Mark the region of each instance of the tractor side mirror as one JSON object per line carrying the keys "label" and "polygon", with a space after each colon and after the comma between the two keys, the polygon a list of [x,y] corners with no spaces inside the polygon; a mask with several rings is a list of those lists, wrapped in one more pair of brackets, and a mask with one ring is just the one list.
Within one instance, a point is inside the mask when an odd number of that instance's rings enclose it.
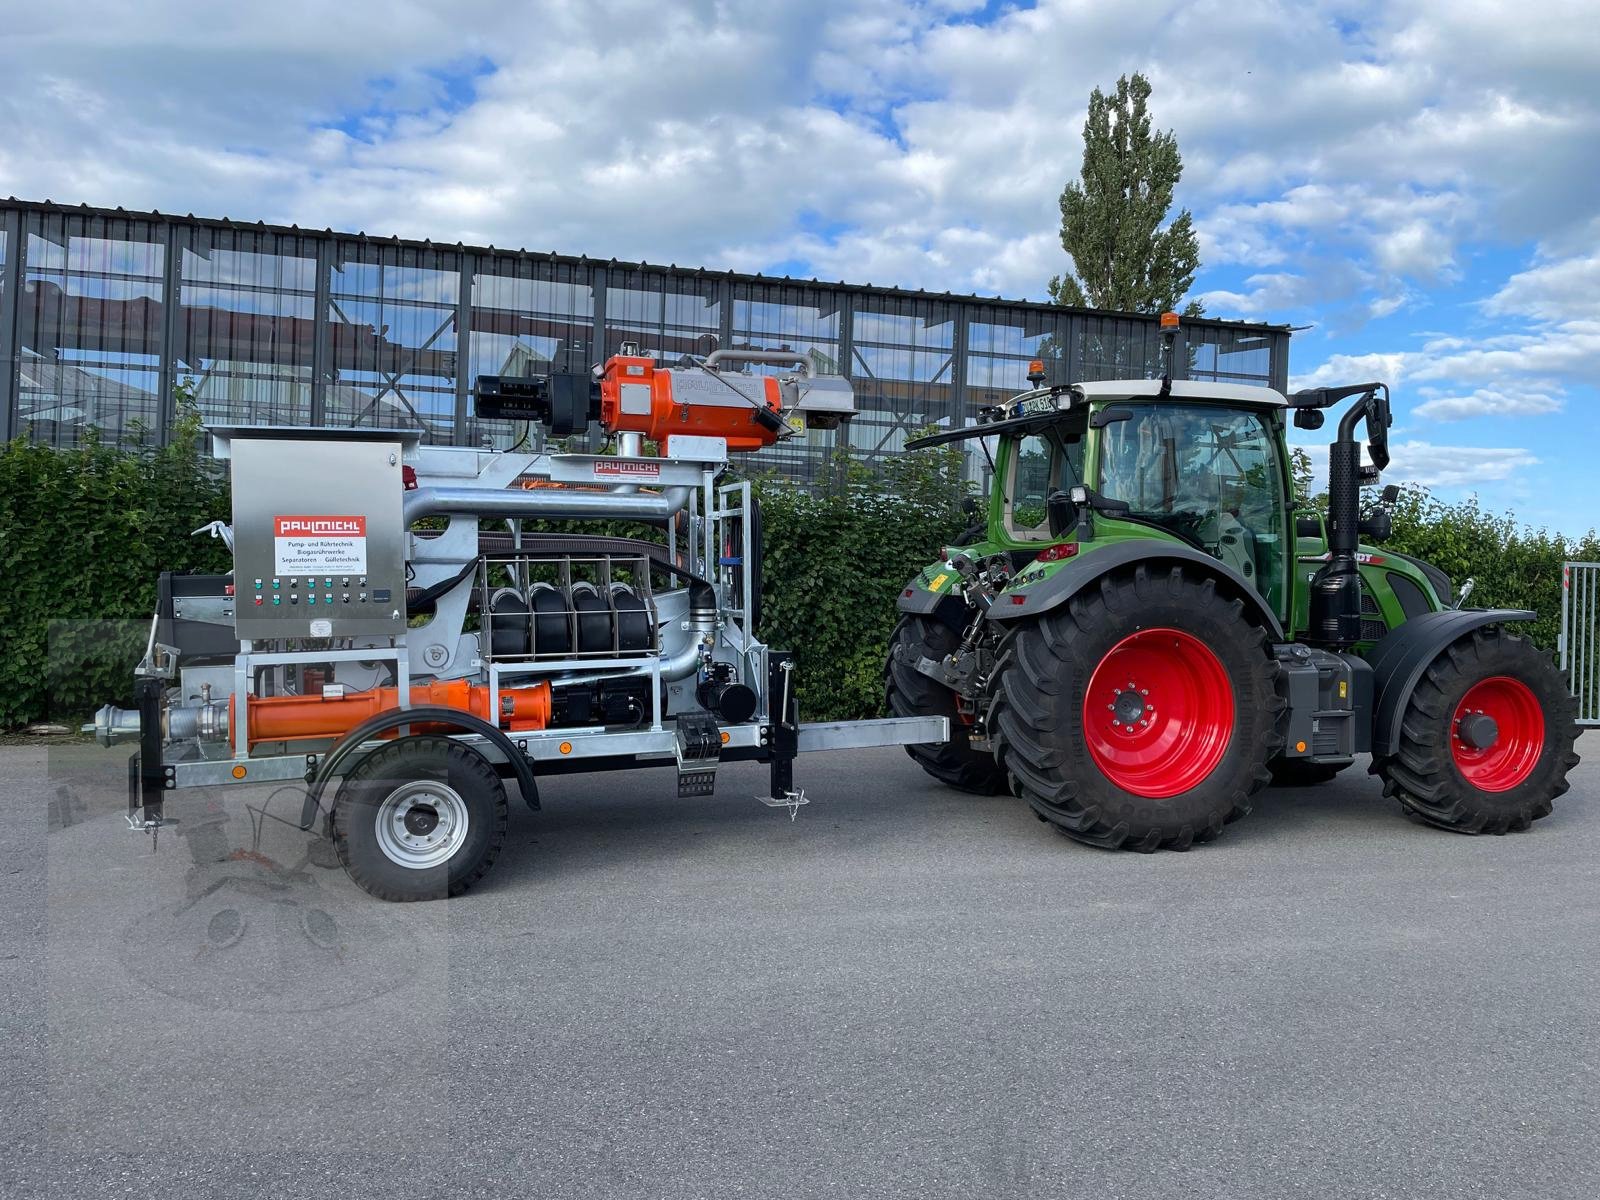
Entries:
{"label": "tractor side mirror", "polygon": [[1358,521],[1358,535],[1368,541],[1376,544],[1387,541],[1392,533],[1392,517],[1386,509],[1380,508]]}
{"label": "tractor side mirror", "polygon": [[1325,421],[1324,413],[1318,409],[1304,408],[1297,408],[1293,417],[1293,424],[1298,428],[1314,430],[1322,427]]}
{"label": "tractor side mirror", "polygon": [[1078,506],[1067,492],[1058,489],[1050,492],[1046,500],[1049,532],[1052,538],[1062,537],[1078,520]]}
{"label": "tractor side mirror", "polygon": [[1398,500],[1400,493],[1399,485],[1391,484],[1385,487],[1380,495],[1380,504],[1386,508],[1393,506]]}

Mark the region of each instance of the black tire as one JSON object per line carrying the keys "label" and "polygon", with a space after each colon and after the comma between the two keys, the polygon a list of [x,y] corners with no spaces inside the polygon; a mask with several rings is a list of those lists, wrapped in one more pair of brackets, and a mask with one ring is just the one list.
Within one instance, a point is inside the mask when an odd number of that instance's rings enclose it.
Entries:
{"label": "black tire", "polygon": [[1339,773],[1354,764],[1348,763],[1321,763],[1278,757],[1269,764],[1272,787],[1292,787],[1313,786],[1329,782]]}
{"label": "black tire", "polygon": [[[1474,632],[1455,641],[1435,658],[1409,698],[1402,719],[1399,752],[1373,760],[1372,772],[1383,778],[1386,795],[1396,798],[1405,810],[1428,823],[1458,832],[1499,834],[1523,830],[1552,811],[1553,800],[1568,791],[1567,773],[1580,761],[1573,749],[1577,734],[1576,707],[1564,675],[1545,654],[1524,639],[1499,627]],[[1529,764],[1521,781],[1500,790],[1486,790],[1468,778],[1457,755],[1464,735],[1456,719],[1468,691],[1483,681],[1508,678],[1525,687],[1542,714],[1542,735],[1528,734]],[[1511,731],[1498,728],[1496,742]]]}
{"label": "black tire", "polygon": [[[1072,839],[1107,849],[1181,849],[1218,837],[1225,824],[1250,812],[1251,798],[1269,782],[1268,763],[1283,744],[1280,729],[1285,702],[1277,690],[1278,669],[1264,631],[1246,619],[1242,602],[1217,593],[1215,581],[1175,566],[1169,570],[1144,565],[1100,579],[1056,610],[1011,629],[1002,643],[989,722],[998,757],[1036,813]],[[1174,629],[1205,646],[1225,674],[1233,695],[1230,731],[1211,770],[1186,789],[1160,798],[1129,792],[1107,775],[1091,753],[1084,719],[1086,692],[1097,667],[1128,638]],[[1160,719],[1154,701],[1149,701],[1152,719]],[[1219,721],[1228,709],[1216,708]]]}
{"label": "black tire", "polygon": [[894,716],[949,716],[952,739],[946,743],[907,745],[906,751],[929,775],[955,788],[978,794],[995,794],[1009,790],[1006,777],[989,752],[971,748],[968,727],[957,714],[956,694],[915,669],[918,657],[943,658],[959,646],[959,636],[941,621],[914,615],[903,616],[891,635],[885,671],[887,709]]}
{"label": "black tire", "polygon": [[[462,894],[489,871],[504,844],[508,823],[508,807],[505,786],[492,766],[473,748],[443,736],[425,735],[396,739],[361,759],[344,778],[336,797],[331,822],[334,844],[344,869],[361,888],[379,899],[404,902],[435,899]],[[381,835],[378,824],[393,819],[394,831]],[[452,827],[458,833],[464,816],[466,830],[452,845]],[[442,839],[437,848],[428,843],[433,837]],[[431,810],[435,821],[430,828],[427,813]]]}

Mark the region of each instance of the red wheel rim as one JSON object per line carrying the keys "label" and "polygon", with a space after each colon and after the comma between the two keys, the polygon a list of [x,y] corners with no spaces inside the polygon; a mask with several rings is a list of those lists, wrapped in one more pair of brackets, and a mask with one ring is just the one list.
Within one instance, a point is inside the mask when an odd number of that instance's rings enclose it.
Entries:
{"label": "red wheel rim", "polygon": [[1218,657],[1198,639],[1177,629],[1159,628],[1137,632],[1116,643],[1094,671],[1084,698],[1083,728],[1086,744],[1094,763],[1109,780],[1124,791],[1150,798],[1168,798],[1198,785],[1218,766],[1228,747],[1235,725],[1233,687]]}
{"label": "red wheel rim", "polygon": [[[1485,792],[1502,792],[1514,788],[1529,778],[1543,751],[1545,735],[1544,713],[1532,690],[1519,680],[1506,676],[1494,676],[1481,680],[1468,689],[1451,720],[1451,753],[1456,766],[1465,781]],[[1462,723],[1474,717],[1489,717],[1493,722],[1492,739],[1486,739],[1482,729],[1474,729]],[[1473,745],[1473,741],[1489,740],[1489,745]]]}

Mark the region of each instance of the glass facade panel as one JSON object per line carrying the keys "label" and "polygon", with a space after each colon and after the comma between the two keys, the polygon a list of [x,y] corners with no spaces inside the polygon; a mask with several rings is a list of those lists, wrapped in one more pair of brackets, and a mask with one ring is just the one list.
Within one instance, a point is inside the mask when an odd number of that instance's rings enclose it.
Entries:
{"label": "glass facade panel", "polygon": [[283,237],[252,230],[192,229],[179,250],[181,313],[175,349],[174,384],[181,395],[191,395],[204,422],[224,424],[310,424],[312,420],[312,376],[317,326],[315,309],[317,246],[309,237]]}
{"label": "glass facade panel", "polygon": [[17,300],[16,430],[47,444],[72,445],[92,434],[111,440],[145,440],[159,429],[165,250],[156,225],[139,219],[57,213],[29,213],[25,225],[22,285]]}
{"label": "glass facade panel", "polygon": [[846,425],[844,442],[853,458],[875,468],[884,456],[902,451],[907,440],[931,426],[945,427],[964,418],[955,401],[955,347],[957,309],[949,303],[920,298],[865,296],[854,297],[851,351],[846,370],[855,388],[857,415]]}
{"label": "glass facade panel", "polygon": [[[593,352],[595,293],[590,269],[553,260],[509,256],[479,259],[473,276],[468,365],[468,386],[480,375],[523,377],[557,371],[586,371],[600,356]],[[507,446],[521,438],[525,428],[520,423],[472,419],[466,441],[476,446],[487,436],[494,445]],[[530,438],[538,439],[541,429],[530,430]]]}
{"label": "glass facade panel", "polygon": [[1188,332],[1188,373],[1190,379],[1214,382],[1231,382],[1255,385],[1285,387],[1284,378],[1275,376],[1272,349],[1272,335],[1259,332],[1217,328],[1195,327]]}
{"label": "glass facade panel", "polygon": [[718,347],[721,324],[720,281],[688,272],[674,280],[664,272],[613,268],[607,271],[605,321],[606,325],[605,356],[619,353],[624,342],[636,342],[643,353],[655,352],[665,362],[674,362],[686,355],[705,355]]}
{"label": "glass facade panel", "polygon": [[1062,314],[1025,308],[973,305],[968,326],[965,385],[969,409],[994,404],[1030,386],[1027,377],[1029,363],[1040,359],[1051,382],[1072,382],[1066,370],[1066,338],[1067,318]]}
{"label": "glass facade panel", "polygon": [[[0,201],[0,350],[13,370],[0,397],[10,401],[9,430],[44,442],[70,446],[95,429],[104,438],[155,438],[166,428],[176,403],[191,395],[206,422],[351,425],[420,429],[432,443],[507,445],[527,432],[522,425],[473,419],[469,393],[475,376],[587,369],[631,341],[668,364],[720,348],[792,350],[806,356],[817,374],[844,374],[855,387],[858,416],[839,431],[803,432],[750,463],[808,483],[835,478],[830,459],[842,450],[875,472],[919,430],[969,422],[980,409],[1025,388],[1028,363],[1038,357],[1052,382],[1152,376],[1160,367],[1155,319],[1091,313],[1041,304],[958,297],[412,242],[146,214]],[[1191,378],[1285,386],[1288,334],[1284,328],[1186,320],[1179,355]],[[751,366],[758,374],[787,368]]]}
{"label": "glass facade panel", "polygon": [[457,302],[460,279],[460,254],[385,243],[342,243],[333,263],[327,310],[330,370],[324,405],[324,420],[330,425],[421,429],[425,441],[448,444],[455,438],[457,351]]}

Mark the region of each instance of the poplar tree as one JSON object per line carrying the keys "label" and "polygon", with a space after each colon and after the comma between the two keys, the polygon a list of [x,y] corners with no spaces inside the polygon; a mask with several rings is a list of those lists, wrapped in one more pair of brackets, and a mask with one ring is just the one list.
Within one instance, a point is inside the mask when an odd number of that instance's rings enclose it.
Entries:
{"label": "poplar tree", "polygon": [[[1060,197],[1061,243],[1072,261],[1072,270],[1049,281],[1051,298],[1058,304],[1143,313],[1174,310],[1192,285],[1199,264],[1197,240],[1189,210],[1183,210],[1163,229],[1182,170],[1181,157],[1172,131],[1152,133],[1147,103],[1152,87],[1141,73],[1121,77],[1110,97],[1096,87],[1091,94],[1084,129],[1081,179],[1067,184]],[[1201,304],[1191,301],[1185,313],[1199,316]]]}

